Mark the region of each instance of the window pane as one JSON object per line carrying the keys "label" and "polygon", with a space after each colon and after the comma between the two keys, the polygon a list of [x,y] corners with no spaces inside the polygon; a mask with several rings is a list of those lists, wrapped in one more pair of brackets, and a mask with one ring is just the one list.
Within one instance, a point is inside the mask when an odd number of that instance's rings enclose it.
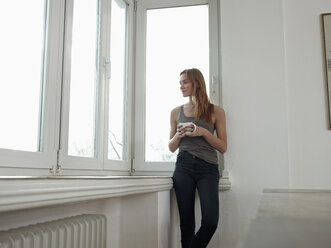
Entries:
{"label": "window pane", "polygon": [[74,1],[73,25],[72,36],[71,72],[70,89],[70,104],[69,127],[69,136],[68,151],[69,155],[88,157],[94,157],[95,153],[95,139],[96,101],[96,88],[98,77],[97,73],[98,69],[97,63],[98,59],[98,1],[82,0],[80,1]]}
{"label": "window pane", "polygon": [[111,63],[111,76],[109,84],[109,119],[108,142],[108,159],[123,160],[127,159],[127,149],[126,126],[126,56],[126,46],[127,42],[126,40],[127,22],[126,24],[127,16],[127,4],[122,0],[112,0],[111,23],[110,57]]}
{"label": "window pane", "polygon": [[168,145],[170,124],[170,112],[173,108],[186,102],[189,99],[183,99],[179,89],[179,75],[182,70],[195,67],[201,70],[205,77],[206,82],[209,82],[209,62],[208,5],[158,9],[147,10],[146,70],[146,152],[145,157],[146,161],[175,161],[176,155],[168,151]]}
{"label": "window pane", "polygon": [[0,125],[0,148],[30,151],[39,151],[39,128],[41,120],[41,84],[43,76],[44,36],[44,26],[45,22],[44,9],[44,0],[27,1],[25,0],[19,0],[15,1],[0,1],[0,30],[1,34],[0,45],[0,114],[1,118]]}

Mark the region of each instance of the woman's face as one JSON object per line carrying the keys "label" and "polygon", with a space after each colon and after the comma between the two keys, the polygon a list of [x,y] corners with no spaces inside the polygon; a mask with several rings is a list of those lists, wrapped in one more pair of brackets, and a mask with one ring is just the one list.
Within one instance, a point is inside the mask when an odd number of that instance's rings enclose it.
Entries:
{"label": "woman's face", "polygon": [[183,97],[191,96],[192,94],[193,89],[193,85],[188,79],[186,73],[183,73],[180,77],[180,90],[182,91]]}

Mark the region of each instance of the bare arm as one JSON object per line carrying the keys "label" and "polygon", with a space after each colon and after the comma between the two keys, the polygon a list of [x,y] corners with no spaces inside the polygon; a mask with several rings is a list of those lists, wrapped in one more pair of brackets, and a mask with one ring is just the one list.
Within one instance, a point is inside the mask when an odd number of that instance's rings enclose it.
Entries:
{"label": "bare arm", "polygon": [[225,153],[227,149],[227,140],[226,123],[226,119],[224,110],[222,108],[215,106],[215,122],[216,132],[217,136],[216,136],[212,134],[206,129],[202,127],[198,126],[197,127],[196,131],[190,134],[186,135],[187,136],[191,137],[198,136],[203,136],[208,143],[217,150],[222,153]]}
{"label": "bare arm", "polygon": [[171,152],[175,152],[179,146],[179,145],[181,138],[178,132],[177,131],[177,120],[180,108],[179,106],[171,111],[170,122],[171,129],[170,130],[170,139],[168,145],[169,149]]}

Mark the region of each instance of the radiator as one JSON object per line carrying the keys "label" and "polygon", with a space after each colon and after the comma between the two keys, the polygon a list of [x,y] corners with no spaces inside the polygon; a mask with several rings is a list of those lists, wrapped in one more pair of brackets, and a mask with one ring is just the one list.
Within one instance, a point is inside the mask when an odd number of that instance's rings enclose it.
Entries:
{"label": "radiator", "polygon": [[80,215],[53,221],[31,225],[5,231],[0,231],[0,248],[106,248],[106,218],[104,215],[92,214],[83,214],[85,215]]}

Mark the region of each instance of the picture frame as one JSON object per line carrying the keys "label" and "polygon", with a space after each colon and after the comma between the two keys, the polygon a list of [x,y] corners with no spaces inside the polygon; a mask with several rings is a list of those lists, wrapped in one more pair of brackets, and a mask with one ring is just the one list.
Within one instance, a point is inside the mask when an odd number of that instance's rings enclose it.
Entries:
{"label": "picture frame", "polygon": [[324,47],[323,49],[324,53],[325,67],[326,89],[327,90],[328,110],[328,114],[329,130],[331,130],[331,13],[326,13],[321,15],[322,17],[322,22],[323,42]]}

